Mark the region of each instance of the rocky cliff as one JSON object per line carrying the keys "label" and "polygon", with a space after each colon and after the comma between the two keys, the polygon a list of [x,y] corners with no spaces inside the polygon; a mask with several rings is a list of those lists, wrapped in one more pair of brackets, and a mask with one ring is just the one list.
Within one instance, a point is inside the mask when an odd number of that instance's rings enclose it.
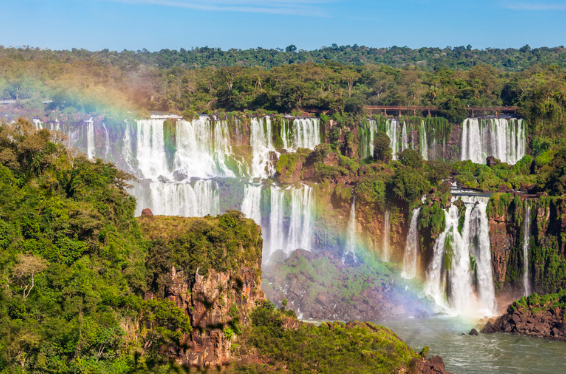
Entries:
{"label": "rocky cliff", "polygon": [[148,262],[150,269],[154,271],[146,298],[168,298],[188,316],[193,330],[181,338],[181,344],[169,346],[165,354],[174,359],[178,364],[195,367],[212,367],[224,365],[233,360],[234,347],[243,329],[251,323],[250,315],[257,303],[264,300],[261,284],[261,255],[262,241],[260,228],[250,220],[244,219],[236,212],[218,217],[194,218],[160,217],[145,214],[139,221],[144,235],[151,240],[151,256]]}
{"label": "rocky cliff", "polygon": [[[558,291],[566,286],[566,242],[564,238],[564,234],[566,227],[566,199],[558,197],[543,197],[526,199],[510,194],[495,194],[490,200],[488,208],[488,214],[490,221],[490,233],[494,281],[500,294],[509,294],[515,298],[524,295],[523,274],[528,270],[530,284],[533,292],[544,293],[550,293]],[[526,237],[528,241],[527,260],[528,269],[524,269],[523,246]],[[525,233],[526,227],[524,219],[530,219],[530,229]],[[525,216],[527,204],[529,204],[531,215]]]}
{"label": "rocky cliff", "polygon": [[524,297],[519,300],[512,303],[508,308],[505,314],[494,320],[487,323],[481,331],[483,333],[492,333],[503,332],[540,337],[555,340],[566,340],[566,291],[561,291],[560,293],[541,296],[534,294],[528,297]]}

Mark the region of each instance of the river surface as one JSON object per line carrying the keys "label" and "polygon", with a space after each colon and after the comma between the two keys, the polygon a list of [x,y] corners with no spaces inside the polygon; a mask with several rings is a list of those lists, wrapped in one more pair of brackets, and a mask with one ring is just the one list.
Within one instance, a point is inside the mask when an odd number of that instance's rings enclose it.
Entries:
{"label": "river surface", "polygon": [[437,317],[429,319],[412,319],[397,321],[384,321],[376,323],[391,329],[418,353],[427,344],[430,348],[429,358],[432,355],[439,355],[443,358],[447,370],[455,374],[478,373],[536,373],[540,374],[551,373],[566,373],[566,342],[559,342],[530,337],[518,336],[510,334],[481,334],[477,336],[466,335],[475,326],[474,322],[469,322],[453,317]]}

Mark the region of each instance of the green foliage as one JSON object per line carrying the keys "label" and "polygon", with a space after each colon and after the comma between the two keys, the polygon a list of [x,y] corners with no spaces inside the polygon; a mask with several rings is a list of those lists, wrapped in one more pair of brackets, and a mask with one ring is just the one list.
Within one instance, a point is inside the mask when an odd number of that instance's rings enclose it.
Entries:
{"label": "green foliage", "polygon": [[398,157],[401,164],[414,169],[420,169],[423,165],[423,160],[421,155],[416,151],[411,149],[407,149],[398,153]]}
{"label": "green foliage", "polygon": [[392,155],[392,150],[390,146],[390,139],[384,131],[378,131],[375,136],[374,141],[374,156],[376,160],[382,161],[386,162],[390,160]]}
{"label": "green foliage", "polygon": [[407,367],[411,365],[411,361],[419,356],[392,332],[386,328],[369,323],[352,323],[345,325],[341,322],[327,323],[317,326],[313,324],[299,323],[296,329],[284,327],[287,322],[295,320],[286,313],[288,312],[277,310],[271,303],[267,303],[255,309],[252,315],[253,327],[248,343],[262,352],[269,360],[272,365],[285,365],[290,373],[318,372],[333,373],[355,372],[360,373],[389,373],[397,371],[403,366]]}
{"label": "green foliage", "polygon": [[390,190],[391,190],[396,198],[411,204],[416,202],[425,194],[429,191],[431,187],[429,182],[425,178],[422,172],[406,167],[400,167],[395,170],[395,173],[389,185]]}

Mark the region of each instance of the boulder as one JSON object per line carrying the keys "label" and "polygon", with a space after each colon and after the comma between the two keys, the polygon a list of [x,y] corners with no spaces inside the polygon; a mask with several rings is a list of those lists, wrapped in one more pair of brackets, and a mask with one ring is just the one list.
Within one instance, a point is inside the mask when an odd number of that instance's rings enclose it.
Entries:
{"label": "boulder", "polygon": [[150,210],[152,209],[146,208],[142,210],[141,216],[144,217],[152,217],[153,215],[152,211]]}

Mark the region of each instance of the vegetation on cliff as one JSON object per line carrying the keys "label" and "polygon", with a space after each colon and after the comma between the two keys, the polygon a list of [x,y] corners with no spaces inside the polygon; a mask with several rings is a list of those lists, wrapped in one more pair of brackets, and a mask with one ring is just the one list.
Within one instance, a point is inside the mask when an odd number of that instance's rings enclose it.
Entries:
{"label": "vegetation on cliff", "polygon": [[389,329],[369,323],[354,322],[346,324],[340,322],[323,323],[319,326],[296,321],[292,313],[283,309],[277,310],[273,304],[266,302],[252,313],[253,325],[241,350],[247,352],[260,351],[263,362],[258,364],[237,364],[232,370],[237,373],[269,373],[278,367],[282,372],[297,373],[311,372],[334,373],[390,373],[405,369],[415,369],[416,361],[422,359],[421,355],[415,352]]}

